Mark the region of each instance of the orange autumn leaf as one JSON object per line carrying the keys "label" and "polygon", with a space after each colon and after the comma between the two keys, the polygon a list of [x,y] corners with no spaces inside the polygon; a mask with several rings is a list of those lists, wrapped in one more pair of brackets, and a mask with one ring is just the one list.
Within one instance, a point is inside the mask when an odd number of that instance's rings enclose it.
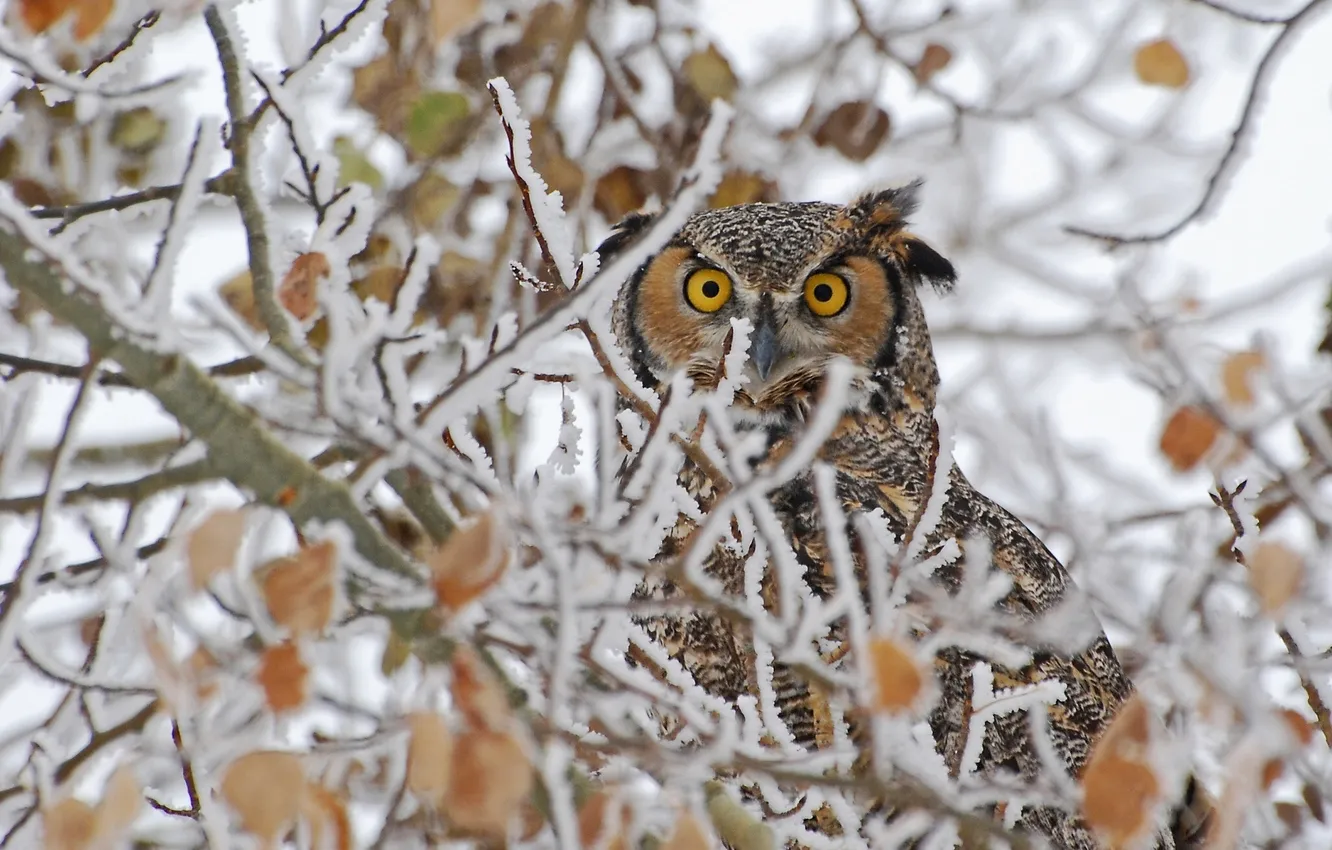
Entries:
{"label": "orange autumn leaf", "polygon": [[580,840],[583,847],[596,847],[605,850],[628,850],[629,842],[627,831],[632,815],[632,809],[611,788],[603,788],[594,793],[583,803],[578,812],[578,825]]}
{"label": "orange autumn leaf", "polygon": [[34,34],[41,34],[61,19],[74,4],[74,0],[20,0],[19,7],[20,15],[26,27]]}
{"label": "orange autumn leaf", "polygon": [[1266,359],[1263,352],[1250,350],[1232,353],[1223,363],[1221,373],[1224,396],[1229,403],[1240,408],[1249,408],[1255,403],[1256,398],[1253,388],[1253,381],[1256,375],[1266,367]]}
{"label": "orange autumn leaf", "polygon": [[452,680],[451,694],[459,710],[468,724],[475,728],[501,729],[511,716],[507,696],[500,681],[475,651],[464,645],[455,650],[451,660]]}
{"label": "orange autumn leaf", "polygon": [[95,809],[83,801],[68,796],[43,809],[42,814],[45,850],[83,850],[92,846],[95,839]]}
{"label": "orange autumn leaf", "polygon": [[192,585],[196,591],[203,589],[213,577],[231,567],[243,538],[245,518],[244,512],[237,510],[220,510],[212,513],[189,535],[186,545],[186,553]]}
{"label": "orange autumn leaf", "polygon": [[444,809],[453,826],[468,832],[497,837],[504,835],[510,820],[520,812],[533,787],[533,769],[521,745],[509,734],[480,729],[461,737],[456,741],[448,789],[444,796]]}
{"label": "orange autumn leaf", "polygon": [[873,708],[891,713],[909,711],[918,701],[926,685],[926,673],[910,651],[892,639],[882,638],[872,638],[868,647],[872,687]]}
{"label": "orange autumn leaf", "polygon": [[1186,60],[1176,45],[1168,39],[1163,38],[1143,44],[1136,50],[1134,58],[1134,69],[1139,80],[1146,84],[1178,89],[1184,87],[1189,82],[1190,70]]}
{"label": "orange autumn leaf", "polygon": [[407,756],[405,787],[423,804],[439,807],[448,788],[451,775],[454,749],[454,736],[444,719],[434,712],[417,711],[410,714],[407,719],[410,735]]}
{"label": "orange autumn leaf", "polygon": [[1272,617],[1278,616],[1284,607],[1299,592],[1304,572],[1304,563],[1302,557],[1288,546],[1278,542],[1262,541],[1246,557],[1250,584],[1264,613]]}
{"label": "orange autumn leaf", "polygon": [[331,267],[325,255],[319,252],[311,252],[300,255],[295,259],[279,285],[277,295],[280,304],[296,318],[303,321],[313,315],[317,306],[317,288],[319,280],[331,274]]}
{"label": "orange autumn leaf", "polygon": [[493,513],[484,513],[467,526],[454,531],[445,542],[425,558],[432,575],[432,583],[437,599],[446,609],[457,610],[480,596],[500,578],[509,560],[509,552]]}
{"label": "orange autumn leaf", "polygon": [[42,34],[71,11],[76,15],[73,31],[75,38],[80,41],[86,40],[101,30],[113,9],[115,0],[20,0],[19,7],[20,15],[26,27],[34,34]]}
{"label": "orange autumn leaf", "polygon": [[102,30],[113,9],[114,0],[80,0],[76,4],[76,18],[73,34],[77,41],[85,41]]}
{"label": "orange autumn leaf", "polygon": [[311,835],[310,846],[314,848],[332,848],[336,850],[351,850],[353,843],[351,826],[346,801],[336,793],[321,785],[308,783],[301,801],[302,816],[309,825]]}
{"label": "orange autumn leaf", "polygon": [[1153,828],[1153,808],[1161,796],[1160,782],[1149,763],[1150,728],[1151,720],[1148,708],[1139,695],[1135,694],[1124,704],[1096,743],[1082,777],[1084,814],[1087,821],[1109,848],[1129,847]]}
{"label": "orange autumn leaf", "polygon": [[329,540],[301,548],[296,554],[271,561],[259,570],[262,594],[274,622],[289,629],[293,635],[316,634],[323,632],[331,620],[336,596],[336,545]]}
{"label": "orange autumn leaf", "polygon": [[1176,471],[1183,472],[1193,469],[1207,454],[1221,434],[1222,426],[1205,411],[1195,406],[1185,406],[1178,409],[1167,422],[1160,439],[1160,449]]}
{"label": "orange autumn leaf", "polygon": [[710,836],[709,832],[691,812],[684,812],[676,822],[670,835],[661,846],[660,850],[713,850],[717,845]]}
{"label": "orange autumn leaf", "polygon": [[267,705],[273,712],[278,713],[298,708],[305,703],[307,696],[308,669],[301,657],[299,649],[294,643],[288,642],[277,646],[267,648],[261,656],[259,668],[256,674],[256,680],[264,690]]}
{"label": "orange autumn leaf", "polygon": [[264,846],[271,846],[290,829],[300,815],[305,802],[307,783],[301,762],[295,754],[277,751],[256,751],[240,756],[225,768],[220,784],[221,795],[239,817],[241,828],[260,839]]}

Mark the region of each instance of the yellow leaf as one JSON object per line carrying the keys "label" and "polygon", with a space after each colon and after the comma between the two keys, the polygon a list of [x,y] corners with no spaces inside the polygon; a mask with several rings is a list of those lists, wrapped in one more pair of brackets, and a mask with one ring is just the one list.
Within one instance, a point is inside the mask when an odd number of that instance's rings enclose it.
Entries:
{"label": "yellow leaf", "polygon": [[414,712],[407,717],[410,734],[408,750],[405,786],[421,803],[439,808],[448,789],[451,775],[454,747],[454,736],[443,718],[432,712]]}
{"label": "yellow leaf", "polygon": [[230,568],[243,537],[245,517],[243,512],[238,510],[221,510],[211,513],[190,535],[185,547],[192,585],[196,591],[203,589],[214,576]]}
{"label": "yellow leaf", "polygon": [[926,673],[910,651],[893,640],[885,638],[873,638],[869,643],[868,649],[873,688],[873,705],[875,709],[892,713],[909,711],[918,703],[926,684]]}
{"label": "yellow leaf", "polygon": [[1270,617],[1278,616],[1287,603],[1298,593],[1304,572],[1304,563],[1300,555],[1283,543],[1264,541],[1258,544],[1246,559],[1250,584],[1256,594],[1262,611]]}
{"label": "yellow leaf", "polygon": [[305,774],[299,758],[291,753],[275,751],[256,751],[241,756],[226,767],[221,779],[220,790],[223,798],[239,816],[241,828],[270,846],[292,826],[301,813],[307,789]]}
{"label": "yellow leaf", "polygon": [[710,45],[704,50],[695,52],[686,57],[682,65],[683,74],[692,89],[707,102],[715,99],[730,100],[738,87],[738,81],[725,56],[714,45]]}
{"label": "yellow leaf", "polygon": [[1221,425],[1204,410],[1193,406],[1185,406],[1178,409],[1167,422],[1160,439],[1160,449],[1176,471],[1183,472],[1194,468],[1207,454],[1221,434]]}
{"label": "yellow leaf", "polygon": [[1143,44],[1137,49],[1134,59],[1134,70],[1139,79],[1146,84],[1178,89],[1188,84],[1190,77],[1190,71],[1187,61],[1173,42],[1163,38]]}

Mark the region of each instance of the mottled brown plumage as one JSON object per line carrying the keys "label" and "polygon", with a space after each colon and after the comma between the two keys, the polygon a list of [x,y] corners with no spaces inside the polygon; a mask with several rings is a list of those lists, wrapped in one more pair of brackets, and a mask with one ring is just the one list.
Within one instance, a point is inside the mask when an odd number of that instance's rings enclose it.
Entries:
{"label": "mottled brown plumage", "polygon": [[[934,413],[938,375],[917,287],[924,281],[946,290],[953,283],[953,266],[904,226],[915,205],[915,186],[868,195],[849,206],[816,203],[747,205],[703,212],[691,217],[672,242],[626,282],[615,305],[614,328],[641,382],[660,389],[674,372],[685,369],[698,385],[714,385],[733,316],[753,321],[750,382],[734,405],[741,426],[765,430],[769,449],[759,467],[776,462],[799,437],[820,392],[830,358],[846,357],[856,368],[847,409],[818,456],[837,470],[837,492],[849,517],[878,511],[899,541],[912,533],[926,505],[939,446]],[[1018,632],[1077,593],[1061,564],[1022,522],[979,492],[953,466],[943,514],[921,551],[926,558],[952,539],[963,546],[977,534],[989,542],[995,568],[1012,577],[1012,589],[997,605]],[[1052,741],[1068,772],[1077,776],[1099,734],[1131,688],[1106,638],[1096,628],[1080,647],[1041,644],[1026,631],[1032,662],[1014,671],[993,663],[996,689],[1058,678],[1067,695],[1047,711]],[[708,691],[729,700],[756,691],[752,638],[733,620],[701,609],[685,615],[651,618],[647,629]],[[809,471],[769,495],[813,594],[826,597],[836,588]],[[929,718],[939,752],[954,777],[960,771],[971,708],[971,670],[981,656],[948,646],[935,659],[940,696]],[[782,720],[798,743],[811,749],[831,742],[827,703],[805,677],[777,663],[772,674]],[[1002,715],[988,724],[978,770],[985,774],[1007,771],[1031,778],[1042,769],[1030,741],[1025,711]],[[1095,842],[1075,812],[1028,808],[1020,823],[1065,848],[1095,848]],[[691,306],[685,284],[699,268],[724,271],[733,287],[725,305],[709,313]],[[833,316],[817,316],[805,282],[817,273],[834,273],[848,285],[850,301]],[[746,555],[719,544],[705,567],[729,593],[742,598]],[[681,480],[704,512],[713,507],[712,484],[693,466],[687,464]],[[666,563],[678,556],[696,524],[682,515],[658,557]],[[963,568],[956,563],[938,569],[934,587],[957,593]],[[631,217],[602,248],[613,253],[648,221]],[[667,580],[659,579],[640,588],[641,596],[671,598],[680,592]],[[928,593],[912,603],[926,614],[913,625],[917,638],[929,632]],[[864,580],[863,542],[852,537],[857,569]],[[766,325],[770,364],[765,376],[759,345]],[[1164,833],[1158,846],[1175,846]]]}

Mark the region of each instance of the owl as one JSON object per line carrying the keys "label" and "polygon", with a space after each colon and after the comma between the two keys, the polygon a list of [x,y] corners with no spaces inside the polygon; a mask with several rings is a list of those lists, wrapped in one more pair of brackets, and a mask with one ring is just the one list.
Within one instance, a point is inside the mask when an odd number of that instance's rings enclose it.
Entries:
{"label": "owl", "polygon": [[[850,361],[852,374],[838,422],[817,455],[836,470],[836,491],[848,518],[871,514],[902,542],[919,523],[931,493],[939,448],[935,409],[939,378],[918,289],[925,283],[947,292],[956,280],[952,264],[908,229],[907,218],[915,208],[918,183],[867,195],[850,204],[812,203],[750,204],[698,212],[623,284],[613,307],[613,330],[641,383],[661,391],[682,370],[700,387],[716,386],[736,317],[750,321],[748,375],[732,406],[737,427],[762,433],[767,450],[758,467],[789,451],[817,406],[832,359]],[[1104,633],[1077,648],[1032,643],[1029,664],[1012,670],[968,647],[944,646],[934,659],[938,699],[928,716],[937,751],[955,778],[962,769],[971,710],[973,667],[988,661],[997,690],[1057,679],[1065,694],[1046,708],[1045,726],[1067,773],[1077,777],[1098,737],[1132,689]],[[926,559],[951,541],[965,549],[979,538],[1012,585],[995,607],[1014,622],[1034,624],[1042,615],[1076,601],[1077,591],[1060,562],[1020,520],[974,488],[954,465],[942,510],[920,551]],[[707,691],[731,702],[756,690],[758,678],[753,639],[734,619],[700,608],[678,616],[655,616],[641,621],[648,634]],[[827,599],[836,588],[811,474],[807,470],[768,495],[811,594]],[[829,747],[834,737],[826,697],[798,671],[776,662],[770,675],[781,720],[796,742],[809,749]],[[1030,737],[1032,725],[1023,709],[989,719],[976,770],[985,775],[1015,774],[1034,780],[1044,768]],[[657,557],[664,563],[679,556],[697,522],[717,502],[714,487],[702,470],[686,461],[679,477],[698,510],[682,512]],[[1056,847],[1081,849],[1099,846],[1077,813],[1049,806],[1026,808],[1018,826],[1045,835]],[[746,553],[719,543],[705,568],[729,595],[744,598]],[[633,216],[619,225],[600,250],[604,257],[622,249],[651,222],[650,216]],[[955,596],[967,578],[960,558],[934,571],[931,588]],[[655,579],[640,586],[639,597],[671,599],[682,593],[669,579]],[[865,546],[848,522],[858,579],[865,582]],[[914,626],[917,639],[928,634],[928,613]],[[1157,847],[1175,847],[1172,835],[1163,831]]]}

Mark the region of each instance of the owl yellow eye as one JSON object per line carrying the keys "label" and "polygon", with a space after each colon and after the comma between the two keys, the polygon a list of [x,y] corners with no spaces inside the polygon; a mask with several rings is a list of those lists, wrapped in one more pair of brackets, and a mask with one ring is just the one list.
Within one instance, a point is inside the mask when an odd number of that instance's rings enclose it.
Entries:
{"label": "owl yellow eye", "polygon": [[731,281],[726,274],[716,269],[703,268],[691,273],[685,283],[685,297],[690,305],[701,312],[712,313],[720,309],[729,299],[731,292]]}
{"label": "owl yellow eye", "polygon": [[829,273],[816,273],[808,278],[805,284],[804,295],[806,304],[815,315],[822,317],[831,317],[841,312],[849,301],[849,289],[845,280],[840,276]]}

